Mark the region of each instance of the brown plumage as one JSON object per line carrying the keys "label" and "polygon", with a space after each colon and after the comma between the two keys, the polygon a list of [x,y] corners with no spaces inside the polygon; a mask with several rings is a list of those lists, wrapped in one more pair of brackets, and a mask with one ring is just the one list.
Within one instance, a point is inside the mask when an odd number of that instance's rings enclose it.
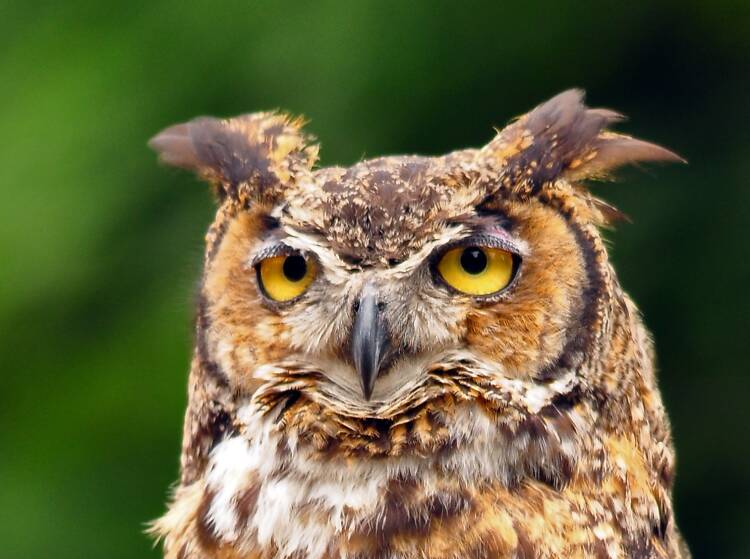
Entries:
{"label": "brown plumage", "polygon": [[674,459],[669,426],[656,384],[650,338],[633,303],[620,288],[598,229],[619,214],[590,194],[580,181],[604,176],[619,165],[640,161],[675,161],[680,159],[661,147],[605,130],[620,118],[612,111],[585,108],[580,90],[560,94],[504,128],[487,146],[436,157],[385,157],[342,168],[314,169],[318,150],[297,119],[264,112],[226,120],[203,118],[168,128],[150,142],[164,162],[193,170],[213,184],[221,206],[208,233],[179,483],[167,513],[153,525],[168,558],[262,558],[655,557],[688,557],[674,521],[671,498]]}

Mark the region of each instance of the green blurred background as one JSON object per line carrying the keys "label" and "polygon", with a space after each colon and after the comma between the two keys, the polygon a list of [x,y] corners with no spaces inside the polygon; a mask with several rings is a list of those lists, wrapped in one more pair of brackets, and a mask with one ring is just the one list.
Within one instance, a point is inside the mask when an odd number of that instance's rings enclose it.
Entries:
{"label": "green blurred background", "polygon": [[202,114],[225,115],[278,107],[306,115],[322,143],[322,164],[351,163],[362,157],[401,152],[437,153],[487,142],[496,126],[569,86],[585,87],[591,105],[614,107],[631,117],[620,129],[674,148],[691,164],[626,171],[619,182],[594,187],[634,219],[608,235],[621,280],[642,309],[657,341],[664,398],[671,413],[679,456],[676,501],[679,521],[697,557],[750,558],[750,454],[748,430],[748,306],[750,202],[750,2],[550,3],[320,2],[315,3],[140,1],[102,2],[6,2],[0,4],[0,256],[0,365],[0,557],[135,558],[159,556],[142,532],[145,522],[161,514],[169,484],[176,478],[191,335],[193,297],[201,263],[202,237],[214,211],[208,189],[186,174],[159,166],[145,141],[164,126]]}

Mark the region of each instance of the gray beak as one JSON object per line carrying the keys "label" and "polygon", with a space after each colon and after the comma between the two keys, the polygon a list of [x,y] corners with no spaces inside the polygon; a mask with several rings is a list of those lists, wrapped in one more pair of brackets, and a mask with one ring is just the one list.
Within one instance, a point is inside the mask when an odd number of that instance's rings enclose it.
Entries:
{"label": "gray beak", "polygon": [[351,355],[360,380],[362,391],[365,399],[369,400],[371,396],[375,382],[385,361],[390,344],[386,326],[378,308],[377,292],[373,289],[366,285],[359,300],[351,337]]}

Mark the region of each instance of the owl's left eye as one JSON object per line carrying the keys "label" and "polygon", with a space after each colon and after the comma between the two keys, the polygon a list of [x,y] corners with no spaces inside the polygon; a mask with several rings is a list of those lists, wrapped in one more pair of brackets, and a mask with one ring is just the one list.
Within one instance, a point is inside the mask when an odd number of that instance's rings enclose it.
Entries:
{"label": "owl's left eye", "polygon": [[512,280],[516,270],[516,259],[512,253],[500,248],[473,245],[453,248],[442,255],[437,264],[437,270],[444,282],[456,290],[469,295],[484,296],[496,293],[508,286]]}
{"label": "owl's left eye", "polygon": [[316,267],[314,261],[294,252],[293,254],[275,256],[263,259],[256,266],[258,280],[262,290],[269,298],[277,302],[287,302],[303,294],[312,282],[316,273]]}

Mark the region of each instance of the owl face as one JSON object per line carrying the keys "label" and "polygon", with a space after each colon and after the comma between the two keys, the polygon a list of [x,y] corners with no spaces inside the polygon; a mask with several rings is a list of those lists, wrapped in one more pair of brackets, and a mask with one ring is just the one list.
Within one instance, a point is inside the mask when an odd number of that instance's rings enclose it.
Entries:
{"label": "owl face", "polygon": [[[334,183],[338,196],[352,199],[343,210],[328,214],[328,189],[335,187],[327,176],[322,188],[311,184],[309,197],[294,199],[269,211],[258,208],[239,213],[231,222],[206,273],[205,289],[212,319],[208,338],[223,370],[230,371],[237,383],[253,382],[255,371],[263,365],[285,367],[285,363],[321,372],[319,381],[363,411],[386,402],[409,386],[426,381],[430,367],[452,358],[493,364],[505,377],[531,379],[555,360],[582,313],[582,294],[588,285],[580,245],[560,214],[538,202],[522,203],[501,199],[482,205],[467,197],[454,204],[443,202],[439,191],[434,194],[435,203],[403,214],[410,197],[394,203],[388,182],[369,184],[374,165],[362,164],[356,179]],[[404,167],[435,165],[440,173],[440,162],[378,160],[375,172],[399,174]],[[367,208],[357,211],[356,201],[364,191],[378,213],[366,220]],[[406,181],[400,186],[408,197],[414,194]],[[439,214],[441,218],[425,218],[425,214]]]}
{"label": "owl face", "polygon": [[308,404],[311,414],[335,416],[338,423],[355,420],[407,421],[429,402],[472,401],[507,417],[528,417],[583,383],[582,362],[596,360],[595,334],[606,320],[602,299],[613,277],[597,229],[616,213],[579,186],[580,179],[602,176],[611,168],[635,160],[663,160],[677,157],[662,148],[603,130],[619,116],[610,111],[585,109],[578,91],[569,91],[549,101],[501,131],[487,146],[438,157],[389,157],[365,161],[351,167],[313,169],[318,150],[300,130],[300,123],[281,115],[261,113],[224,121],[201,119],[167,129],[151,142],[166,162],[194,170],[214,184],[222,206],[209,234],[199,320],[199,354],[236,392],[254,400],[262,410],[283,410]]}

